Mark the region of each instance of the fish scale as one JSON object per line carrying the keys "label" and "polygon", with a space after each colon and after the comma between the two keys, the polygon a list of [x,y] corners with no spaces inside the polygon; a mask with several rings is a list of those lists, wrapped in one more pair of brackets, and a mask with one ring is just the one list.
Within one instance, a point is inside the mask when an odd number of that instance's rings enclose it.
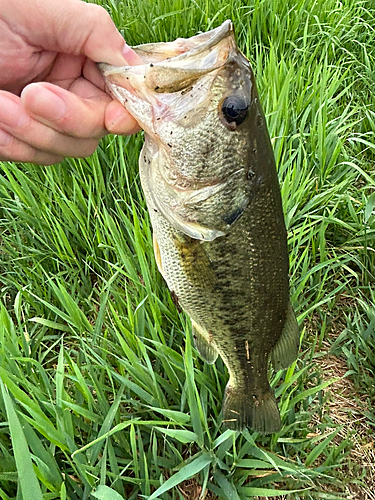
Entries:
{"label": "fish scale", "polygon": [[272,148],[252,71],[248,62],[236,46],[232,23],[228,20],[216,29],[185,40],[134,47],[139,56],[145,56],[145,64],[137,67],[115,68],[104,64],[100,66],[110,90],[138,121],[145,131],[145,142],[140,157],[140,175],[153,229],[155,255],[159,269],[173,295],[192,320],[192,331],[197,350],[208,363],[214,363],[219,354],[228,368],[229,378],[223,400],[222,421],[228,428],[238,430],[248,427],[263,433],[278,432],[281,427],[280,415],[267,375],[269,359],[277,370],[288,366],[298,355],[299,331],[289,296],[287,239],[280,192]]}

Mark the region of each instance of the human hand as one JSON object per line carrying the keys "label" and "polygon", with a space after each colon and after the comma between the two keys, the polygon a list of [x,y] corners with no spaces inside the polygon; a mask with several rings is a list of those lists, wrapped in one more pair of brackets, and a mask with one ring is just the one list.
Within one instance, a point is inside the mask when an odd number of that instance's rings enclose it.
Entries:
{"label": "human hand", "polygon": [[83,157],[90,155],[97,146],[99,139],[109,132],[128,135],[139,130],[139,126],[121,104],[111,98],[105,91],[105,83],[94,62],[107,62],[113,65],[141,64],[141,59],[125,43],[108,14],[102,7],[77,0],[0,0],[0,160],[24,161],[47,165],[59,162],[66,156]]}

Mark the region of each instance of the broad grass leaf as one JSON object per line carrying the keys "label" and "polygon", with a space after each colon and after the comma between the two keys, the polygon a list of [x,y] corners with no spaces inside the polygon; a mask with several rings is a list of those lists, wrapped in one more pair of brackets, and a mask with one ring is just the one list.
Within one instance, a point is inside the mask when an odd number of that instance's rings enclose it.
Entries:
{"label": "broad grass leaf", "polygon": [[179,411],[166,409],[162,408],[152,407],[150,406],[149,408],[154,411],[160,413],[165,416],[178,423],[182,426],[190,421],[190,415]]}
{"label": "broad grass leaf", "polygon": [[375,204],[375,192],[373,192],[369,197],[367,201],[364,213],[364,221],[366,224],[369,220],[373,212]]}
{"label": "broad grass leaf", "polygon": [[308,489],[288,490],[275,489],[269,488],[247,487],[242,487],[238,489],[243,498],[262,497],[278,497],[281,495],[289,495],[293,493],[298,493],[304,491],[308,491]]}
{"label": "broad grass leaf", "polygon": [[19,483],[21,488],[23,500],[43,500],[43,496],[41,490],[38,480],[34,471],[30,453],[24,433],[16,412],[14,408],[13,403],[3,382],[0,380],[1,389],[6,409],[8,420],[14,455],[16,463]]}
{"label": "broad grass leaf", "polygon": [[220,436],[216,438],[212,445],[213,450],[224,442],[229,439],[233,439],[233,437],[236,433],[237,432],[229,429],[226,429]]}
{"label": "broad grass leaf", "polygon": [[30,321],[40,324],[49,328],[58,330],[66,332],[71,332],[72,330],[71,328],[67,326],[60,323],[43,318],[38,317],[34,317],[29,320]]}
{"label": "broad grass leaf", "polygon": [[[44,445],[38,435],[33,429],[27,422],[21,420],[21,424],[28,444],[35,458],[38,458],[40,462],[42,462],[44,466],[46,471],[46,475],[45,480],[50,482],[54,487],[59,488],[62,483],[62,478],[60,470],[55,458],[50,450],[46,449]],[[39,473],[41,472],[39,469]]]}
{"label": "broad grass leaf", "polygon": [[8,372],[0,366],[0,377],[9,390],[18,401],[32,416],[32,418],[25,414],[22,417],[52,442],[56,443],[61,449],[67,450],[67,448],[64,437],[54,426],[36,402],[29,397],[25,393],[9,376]]}
{"label": "broad grass leaf", "polygon": [[256,459],[248,459],[244,458],[246,459],[240,459],[236,461],[236,466],[239,467],[244,468],[259,469],[274,468],[274,465],[268,462],[262,460]]}
{"label": "broad grass leaf", "polygon": [[334,383],[340,379],[336,377],[320,384],[317,386],[306,390],[300,393],[292,399],[291,400],[289,404],[289,407],[293,407],[295,405],[300,401],[305,399],[310,396],[317,394],[318,392],[323,390]]}
{"label": "broad grass leaf", "polygon": [[66,488],[65,483],[63,483],[61,484],[60,493],[60,500],[67,500],[66,492]]}
{"label": "broad grass leaf", "polygon": [[116,491],[109,487],[105,485],[99,485],[97,489],[93,492],[91,492],[91,496],[99,500],[124,500],[124,497],[122,496]]}
{"label": "broad grass leaf", "polygon": [[172,476],[155,491],[147,500],[153,500],[159,497],[164,493],[174,487],[186,480],[189,479],[199,472],[205,467],[211,463],[213,459],[208,453],[205,453],[200,456],[189,463],[183,467],[176,473]]}
{"label": "broad grass leaf", "polygon": [[156,427],[154,428],[166,435],[172,437],[176,439],[180,442],[185,444],[195,442],[197,441],[198,437],[196,433],[187,430],[173,429],[165,429],[160,427]]}
{"label": "broad grass leaf", "polygon": [[216,471],[213,475],[213,476],[217,482],[220,487],[221,491],[221,493],[225,499],[226,500],[240,500],[240,498],[236,489],[233,485],[234,484],[230,483],[220,471]]}
{"label": "broad grass leaf", "polygon": [[332,432],[328,434],[328,436],[324,439],[324,436],[319,436],[319,438],[323,440],[320,444],[314,446],[314,447],[307,457],[305,461],[306,468],[307,467],[309,467],[328,447],[330,443],[335,437],[342,428],[343,427],[339,427],[339,428]]}

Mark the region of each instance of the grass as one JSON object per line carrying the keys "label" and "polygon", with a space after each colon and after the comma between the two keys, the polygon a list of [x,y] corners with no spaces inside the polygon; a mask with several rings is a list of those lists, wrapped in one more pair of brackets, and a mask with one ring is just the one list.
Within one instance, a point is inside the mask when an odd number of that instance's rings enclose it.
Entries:
{"label": "grass", "polygon": [[253,65],[275,152],[289,236],[292,294],[301,327],[302,346],[299,360],[287,370],[272,375],[284,425],[281,433],[266,437],[247,431],[239,433],[222,429],[220,412],[227,373],[220,359],[212,367],[204,364],[192,345],[189,321],[175,306],[154,262],[150,223],[139,182],[137,163],[143,137],[107,137],[90,159],[68,160],[51,167],[3,162],[0,175],[0,295],[0,499],[5,500],[79,500],[192,499],[244,500],[250,498],[374,498],[373,442],[375,421],[374,359],[375,193],[375,96],[375,62],[374,5],[369,1],[304,0],[192,1],[107,0],[106,7],[130,44],[168,40],[208,30],[230,17],[234,21],[240,46]]}

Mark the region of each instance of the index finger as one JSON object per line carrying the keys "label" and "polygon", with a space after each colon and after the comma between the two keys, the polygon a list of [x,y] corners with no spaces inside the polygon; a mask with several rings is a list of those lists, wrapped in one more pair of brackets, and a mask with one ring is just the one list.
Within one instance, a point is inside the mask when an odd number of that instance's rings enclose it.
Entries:
{"label": "index finger", "polygon": [[[24,107],[31,117],[40,122],[49,126],[58,131],[77,138],[101,138],[107,133],[104,123],[105,111],[107,106],[111,101],[111,97],[91,83],[81,77],[80,81],[75,82],[76,90],[81,90],[81,95],[78,95],[74,92],[46,82],[35,83],[27,85],[21,94],[21,100]],[[86,97],[81,96],[86,92]]]}

